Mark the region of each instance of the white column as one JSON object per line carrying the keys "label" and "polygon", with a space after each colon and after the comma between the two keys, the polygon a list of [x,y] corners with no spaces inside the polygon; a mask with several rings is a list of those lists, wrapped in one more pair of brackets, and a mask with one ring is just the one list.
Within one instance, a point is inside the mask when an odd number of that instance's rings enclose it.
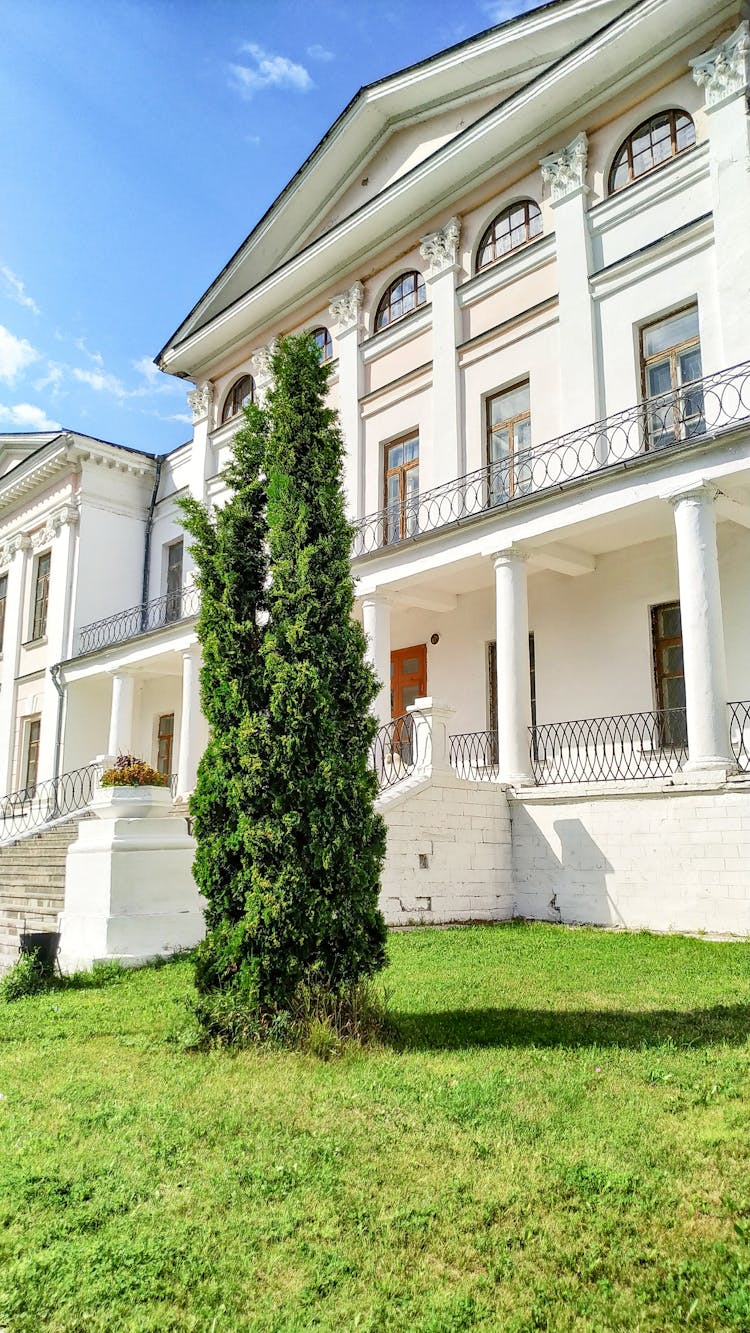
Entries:
{"label": "white column", "polygon": [[391,683],[390,606],[388,599],[381,594],[364,595],[362,602],[364,632],[367,642],[366,657],[382,686],[372,706],[382,726],[391,719]]}
{"label": "white column", "polygon": [[115,757],[121,754],[132,753],[135,685],[134,676],[121,671],[117,671],[112,673],[112,695],[109,733],[107,747],[107,755]]}
{"label": "white column", "polygon": [[737,767],[730,750],[727,708],[727,681],[714,504],[716,488],[701,484],[669,498],[673,506],[676,532],[683,648],[689,759],[685,769],[695,771],[725,770]]}
{"label": "white column", "polygon": [[179,742],[177,786],[177,798],[185,798],[195,789],[198,765],[202,752],[202,719],[200,703],[200,673],[201,657],[199,645],[195,644],[182,653],[182,703]]}
{"label": "white column", "polygon": [[353,521],[365,513],[365,483],[360,399],[363,391],[363,372],[359,342],[363,288],[357,281],[347,291],[334,298],[329,307],[329,314],[336,328],[339,383],[339,412],[346,453],[344,463],[344,490],[347,513]]}
{"label": "white column", "polygon": [[460,232],[460,218],[454,216],[442,229],[423,238],[420,245],[420,253],[429,265],[426,280],[430,290],[432,311],[433,376],[432,381],[433,423],[433,452],[431,485],[455,479],[466,471],[464,443],[461,418],[461,403],[457,348],[461,338],[461,320],[456,295],[458,268],[457,257]]}
{"label": "white column", "polygon": [[589,274],[591,270],[591,241],[588,221],[586,173],[588,144],[585,133],[581,133],[565,149],[541,160],[542,180],[551,187],[551,205],[554,212],[557,255],[560,367],[561,433],[586,425],[598,419],[601,414],[598,384],[598,348],[594,308],[589,289]]}
{"label": "white column", "polygon": [[3,795],[9,791],[12,783],[13,759],[15,740],[16,705],[16,680],[18,673],[20,645],[24,637],[22,624],[25,577],[28,561],[27,552],[30,548],[30,538],[25,535],[18,535],[11,538],[0,554],[1,565],[8,578],[2,657],[0,661],[0,783]]}
{"label": "white column", "polygon": [[212,469],[210,465],[210,435],[212,422],[213,386],[209,380],[198,385],[186,398],[193,415],[193,435],[189,476],[189,489],[192,497],[202,502],[206,499],[206,480]]}
{"label": "white column", "polygon": [[42,550],[49,545],[51,557],[48,608],[46,632],[48,666],[45,676],[44,695],[40,720],[39,779],[45,780],[53,777],[59,713],[62,704],[48,667],[65,659],[69,642],[76,533],[79,511],[74,505],[67,505],[51,516],[43,531],[35,540],[36,549]]}
{"label": "white column", "polygon": [[748,129],[747,99],[750,82],[750,26],[746,19],[725,42],[691,62],[695,81],[705,89],[705,109],[708,121],[711,169],[713,231],[723,366],[729,366],[750,359],[750,246],[750,143]]}
{"label": "white column", "polygon": [[528,609],[526,555],[511,548],[497,553],[492,557],[495,572],[498,751],[500,780],[519,786],[533,783],[530,761],[531,696],[530,691]]}

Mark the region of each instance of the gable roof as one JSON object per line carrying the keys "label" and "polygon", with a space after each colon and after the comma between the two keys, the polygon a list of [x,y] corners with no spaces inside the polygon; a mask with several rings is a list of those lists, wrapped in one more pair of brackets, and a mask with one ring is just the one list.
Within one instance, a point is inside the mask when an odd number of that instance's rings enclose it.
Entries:
{"label": "gable roof", "polygon": [[[346,273],[371,267],[372,255],[386,244],[413,234],[416,228],[429,226],[467,190],[496,175],[499,161],[508,169],[558,134],[560,148],[594,108],[692,43],[697,51],[708,36],[737,12],[737,0],[636,0],[631,4],[613,0],[616,15],[464,129],[323,233],[255,279],[251,236],[224,271],[238,293],[226,304],[219,300],[216,281],[158,355],[157,362],[162,370],[192,378],[205,376],[208,366],[241,338],[262,337],[267,326],[303,301],[331,295]],[[558,1],[537,14],[566,9],[570,0]],[[226,282],[222,294],[227,297],[231,290]]]}
{"label": "gable roof", "polygon": [[350,102],[154,359],[164,370],[162,359],[170,349],[228,308],[234,301],[304,248],[321,217],[327,214],[396,130],[453,106],[464,108],[491,93],[500,103],[632,4],[632,0],[551,0],[547,4],[488,29],[449,48],[361,88]]}

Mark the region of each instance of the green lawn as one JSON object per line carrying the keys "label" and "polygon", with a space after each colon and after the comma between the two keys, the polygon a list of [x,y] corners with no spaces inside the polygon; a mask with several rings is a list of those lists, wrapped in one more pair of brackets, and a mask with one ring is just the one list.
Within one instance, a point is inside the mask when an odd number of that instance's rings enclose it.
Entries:
{"label": "green lawn", "polygon": [[445,1333],[461,1330],[750,1330],[750,945],[520,925],[406,933],[392,937],[387,983],[405,1046],[323,1062],[291,1054],[184,1054],[163,1039],[191,982],[188,962],[124,975],[107,986],[17,1001],[0,1012],[0,1325],[12,1333],[92,1331],[393,1330]]}

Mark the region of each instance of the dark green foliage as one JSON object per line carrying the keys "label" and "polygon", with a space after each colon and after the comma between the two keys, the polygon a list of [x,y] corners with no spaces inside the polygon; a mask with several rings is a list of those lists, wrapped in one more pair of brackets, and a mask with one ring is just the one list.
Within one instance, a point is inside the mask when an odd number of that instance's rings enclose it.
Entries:
{"label": "dark green foliage", "polygon": [[203,647],[202,698],[211,733],[192,804],[198,848],[195,876],[209,904],[207,939],[197,953],[198,1017],[210,1026],[217,992],[233,994],[240,1013],[255,1006],[261,1035],[294,1009],[300,987],[322,986],[340,997],[385,964],[385,925],[376,903],[386,832],[374,809],[376,783],[367,760],[376,724],[370,710],[376,691],[374,676],[364,659],[364,635],[352,618],[353,587],[349,563],[351,529],[346,520],[340,482],[343,447],[335,416],[324,404],[328,372],[309,336],[281,339],[272,358],[274,385],[264,409],[250,408],[227,477],[234,496],[214,519],[195,500],[186,504],[186,527],[193,537],[203,603],[197,631]]}

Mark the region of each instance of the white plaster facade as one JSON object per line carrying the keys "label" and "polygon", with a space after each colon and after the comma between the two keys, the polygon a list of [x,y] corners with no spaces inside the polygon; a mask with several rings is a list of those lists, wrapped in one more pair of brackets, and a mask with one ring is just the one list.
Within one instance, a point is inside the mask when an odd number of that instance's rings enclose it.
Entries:
{"label": "white plaster facade", "polygon": [[[155,462],[145,464],[138,523],[151,534],[146,600],[165,596],[170,545],[180,538],[176,499],[187,492],[218,504],[236,417],[223,421],[226,398],[250,374],[260,402],[268,385],[268,348],[280,333],[325,327],[332,338],[330,403],[339,410],[346,447],[345,493],[356,533],[353,555],[358,607],[383,687],[377,705],[383,723],[402,709],[388,687],[394,655],[423,646],[426,670],[409,695],[430,695],[451,706],[453,735],[492,734],[492,779],[465,801],[465,833],[494,818],[513,833],[509,860],[482,869],[498,883],[492,916],[515,911],[544,915],[555,893],[562,917],[747,932],[750,874],[745,837],[750,795],[740,772],[749,763],[750,712],[731,715],[727,705],[750,701],[750,177],[748,27],[738,0],[557,0],[361,92],[160,352],[161,369],[193,381],[194,439],[163,462],[150,520]],[[86,626],[140,603],[145,553],[140,539],[103,583],[100,566],[88,564],[58,652],[65,695],[62,768],[70,769],[117,745],[154,760],[158,717],[172,712],[178,792],[190,791],[203,741],[193,620],[187,614],[121,638],[105,627],[95,652]],[[549,785],[538,745],[557,745],[557,723],[648,716],[663,734],[666,678],[655,666],[657,610],[679,603],[680,652],[687,755],[648,789],[593,788],[584,762],[576,790]],[[698,912],[678,868],[682,831],[710,805],[728,858],[749,871],[740,905],[725,865],[715,918],[706,874],[696,890],[708,902]],[[675,379],[655,418],[646,360],[647,330],[688,310],[700,388],[685,395]],[[691,125],[691,138],[622,188],[609,188],[615,158],[636,127],[668,113]],[[528,386],[527,443],[502,463],[500,491],[490,455],[489,403],[519,386]],[[490,223],[521,202],[539,216],[539,229],[484,266],[479,254]],[[408,505],[385,505],[390,445],[418,439],[419,481]],[[649,876],[660,828],[668,830],[674,900],[650,911],[648,890],[632,895],[633,876]],[[398,893],[394,877],[418,797],[403,791],[401,816],[390,802],[391,841],[385,899],[412,904],[430,894]],[[413,271],[424,280],[425,301],[379,328],[377,311],[392,282]],[[610,906],[600,911],[570,868],[597,842]],[[554,851],[557,808],[583,831],[573,860]],[[474,913],[455,865],[453,910],[445,893],[434,920]],[[460,776],[441,775],[451,818],[461,819]],[[586,761],[595,757],[601,727],[573,731]],[[432,840],[422,815],[414,812],[414,843]],[[6,691],[0,693],[0,740]]]}

